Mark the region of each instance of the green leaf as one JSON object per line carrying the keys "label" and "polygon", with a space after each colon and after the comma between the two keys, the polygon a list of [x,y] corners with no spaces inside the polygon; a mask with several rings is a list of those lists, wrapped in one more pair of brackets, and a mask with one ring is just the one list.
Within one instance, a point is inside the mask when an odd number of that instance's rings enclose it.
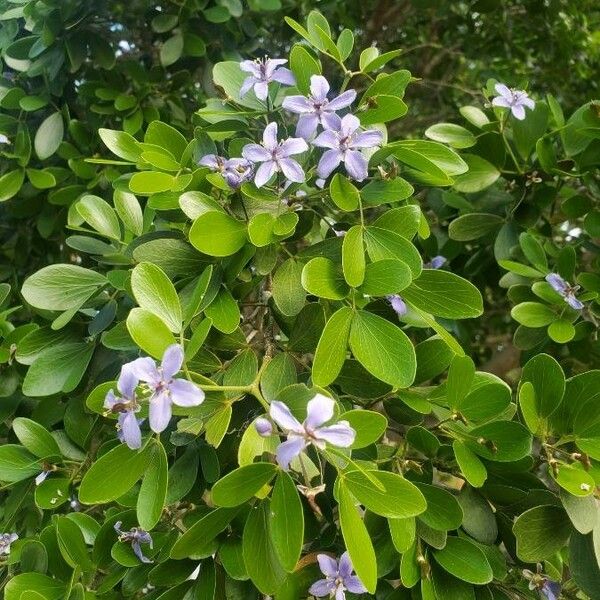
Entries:
{"label": "green leaf", "polygon": [[583,466],[579,464],[567,465],[569,464],[560,464],[556,466],[557,473],[551,470],[551,475],[558,485],[574,496],[583,497],[592,495],[596,486],[595,481],[591,474],[584,470]]}
{"label": "green leaf", "polygon": [[0,177],[0,202],[3,202],[15,196],[20,190],[23,184],[25,175],[24,170],[14,170],[7,172]]}
{"label": "green leaf", "polygon": [[194,221],[189,233],[189,239],[193,246],[202,252],[211,256],[223,257],[234,254],[243,247],[247,240],[246,226],[244,222],[239,221],[224,213],[216,211],[210,211],[203,214]]}
{"label": "green leaf", "polygon": [[444,270],[424,269],[421,275],[412,282],[410,286],[403,290],[402,297],[415,306],[435,316],[453,319],[460,319],[476,317],[481,315],[483,311],[483,301],[479,290],[470,282],[455,274]]}
{"label": "green leaf", "polygon": [[484,464],[481,461],[462,441],[455,440],[452,445],[457,463],[466,480],[474,487],[481,487],[487,478],[487,471]]}
{"label": "green leaf", "polygon": [[56,519],[56,532],[58,544],[61,553],[66,562],[73,568],[79,568],[85,571],[92,571],[94,568],[86,547],[84,538],[80,528],[75,522],[66,516],[63,516]]}
{"label": "green leaf", "polygon": [[121,228],[115,211],[107,202],[95,195],[85,195],[80,199],[76,205],[76,210],[85,221],[94,229],[99,233],[110,238],[117,240],[121,240]]}
{"label": "green leaf", "polygon": [[50,172],[45,170],[33,169],[29,168],[26,169],[27,175],[32,185],[38,189],[48,189],[56,186],[56,179],[54,175]]}
{"label": "green leaf", "polygon": [[480,129],[486,125],[490,122],[487,116],[480,108],[472,106],[464,106],[459,108],[459,111],[464,118],[470,123],[476,127]]}
{"label": "green leaf", "polygon": [[100,128],[98,132],[103,142],[113,154],[127,161],[133,162],[137,162],[141,153],[141,149],[134,137],[125,132]]}
{"label": "green leaf", "polygon": [[273,299],[279,310],[286,316],[295,316],[301,311],[305,304],[306,300],[306,294],[301,282],[302,271],[303,267],[299,262],[291,258],[289,258],[281,264],[274,274],[272,288]]}
{"label": "green leaf", "polygon": [[548,120],[549,111],[547,105],[542,102],[536,102],[534,110],[526,110],[527,114],[525,119],[521,120],[511,118],[514,142],[519,154],[526,160],[533,149],[534,149],[539,138],[543,136],[546,131]]}
{"label": "green leaf", "polygon": [[351,183],[349,179],[340,173],[336,173],[332,179],[329,188],[329,192],[332,200],[342,211],[351,212],[358,208],[360,201],[360,194],[358,189]]}
{"label": "green leaf", "polygon": [[334,262],[327,258],[323,257],[316,257],[309,261],[303,268],[301,279],[302,285],[308,293],[319,297],[334,300],[341,300],[347,296],[349,289],[341,273]]}
{"label": "green leaf", "polygon": [[189,557],[199,556],[203,558],[210,549],[214,538],[226,528],[235,516],[239,513],[240,509],[236,508],[219,508],[212,510],[203,516],[192,525],[176,542],[173,546],[170,552],[170,557],[177,560]]}
{"label": "green leaf", "polygon": [[463,400],[470,391],[473,381],[475,373],[475,366],[471,358],[467,356],[455,356],[450,364],[446,386],[446,394],[449,406],[455,410],[459,409]]}
{"label": "green leaf", "polygon": [[418,518],[425,524],[433,529],[443,531],[448,531],[456,529],[460,526],[463,520],[463,512],[459,503],[455,496],[449,492],[437,486],[422,483],[418,483],[417,486],[426,500],[427,510]]}
{"label": "green leaf", "polygon": [[545,272],[548,268],[546,254],[541,243],[532,235],[524,232],[519,235],[519,243],[526,257],[529,261],[532,264],[537,268]]}
{"label": "green leaf", "polygon": [[393,231],[379,227],[367,226],[365,233],[365,241],[369,258],[374,262],[385,259],[391,259],[400,260],[408,265],[412,273],[413,278],[419,277],[422,271],[422,262],[420,254],[412,243],[404,237]]}
{"label": "green leaf", "polygon": [[374,226],[378,228],[387,229],[409,240],[411,240],[418,232],[422,217],[422,214],[419,206],[411,205],[407,205],[394,208],[387,211],[378,217],[374,222]]}
{"label": "green leaf", "polygon": [[550,558],[554,553],[559,551],[567,544],[571,529],[571,524],[565,512],[562,508],[550,505],[542,505],[530,509],[522,513],[516,520],[513,526],[513,532],[516,538],[517,548],[517,555],[523,562],[536,562]]}
{"label": "green leaf", "polygon": [[415,540],[416,534],[416,522],[414,518],[408,518],[404,519],[388,519],[389,528],[393,544],[395,548],[399,553],[403,554],[409,550]]}
{"label": "green leaf", "polygon": [[158,267],[152,263],[142,262],[135,267],[131,276],[131,287],[136,300],[140,307],[156,315],[168,326],[171,331],[176,333],[181,331],[182,321],[182,312],[178,296],[174,286],[165,273]]}
{"label": "green leaf", "polygon": [[464,440],[468,447],[476,454],[488,460],[503,462],[510,462],[518,460],[531,453],[532,438],[530,432],[518,422],[499,420],[471,429],[469,440]]}
{"label": "green leaf", "polygon": [[547,331],[549,338],[558,343],[563,344],[569,342],[575,337],[576,333],[575,327],[571,322],[564,319],[560,319],[551,323],[548,327]]}
{"label": "green leaf", "polygon": [[127,329],[131,337],[137,345],[151,356],[157,359],[161,359],[168,346],[176,343],[176,339],[162,319],[146,309],[140,308],[133,308],[128,315],[126,323]]}
{"label": "green leaf", "polygon": [[560,492],[560,499],[575,529],[582,534],[586,534],[591,532],[599,521],[598,518],[598,509],[594,496],[584,496],[586,497],[575,496],[562,490]]}
{"label": "green leaf", "polygon": [[273,479],[278,469],[276,465],[269,463],[259,463],[261,462],[246,465],[234,470],[229,473],[215,484],[212,489],[212,500],[216,505],[226,507],[234,507],[242,504],[254,496]]}
{"label": "green leaf", "polygon": [[388,203],[396,203],[409,197],[413,194],[414,188],[406,181],[398,176],[392,180],[372,180],[359,191],[365,205],[370,206],[377,206]]}
{"label": "green leaf", "polygon": [[259,591],[266,595],[274,595],[285,578],[285,572],[277,557],[270,532],[270,504],[268,500],[264,500],[259,505],[252,508],[249,513],[244,529],[242,540],[242,549],[244,561],[248,575]]}
{"label": "green leaf", "polygon": [[500,175],[500,171],[492,164],[486,160],[476,155],[467,154],[462,156],[468,166],[468,172],[457,176],[454,183],[454,189],[460,192],[471,193],[479,192],[495,183]]}
{"label": "green leaf", "polygon": [[397,474],[385,471],[372,471],[368,473],[381,484],[382,489],[378,489],[368,477],[361,471],[352,471],[344,474],[344,482],[348,489],[357,500],[373,513],[390,518],[405,518],[417,516],[425,511],[427,506],[424,496],[415,485]]}
{"label": "green leaf", "polygon": [[116,499],[129,491],[145,472],[152,456],[151,448],[146,447],[140,451],[132,451],[124,444],[120,444],[99,458],[84,475],[79,490],[79,500],[84,504],[97,504],[106,503]]}
{"label": "green leaf", "polygon": [[350,335],[350,347],[357,360],[371,373],[380,380],[400,388],[409,387],[414,380],[416,370],[416,358],[414,349],[408,337],[398,327],[381,317],[366,311],[357,311],[352,320]]}
{"label": "green leaf", "polygon": [[481,585],[488,583],[493,580],[493,573],[490,565],[481,549],[467,539],[455,537],[449,537],[445,547],[441,550],[435,550],[433,554],[437,563],[449,573],[462,580],[472,584]]}
{"label": "green leaf", "polygon": [[556,360],[547,354],[539,354],[530,359],[523,369],[521,377],[521,384],[527,382],[531,382],[534,388],[535,394],[535,406],[537,415],[544,418],[549,416],[560,406],[565,390],[565,377],[562,368]]}
{"label": "green leaf", "polygon": [[10,578],[7,582],[4,592],[5,596],[5,600],[35,600],[35,596],[27,598],[27,592],[37,592],[37,595],[46,600],[62,600],[65,595],[66,584],[56,579],[40,573],[21,573]]}
{"label": "green leaf", "polygon": [[498,533],[498,528],[494,512],[488,501],[481,495],[468,485],[465,485],[462,489],[458,496],[458,500],[463,510],[464,516],[462,527],[469,535],[482,544],[491,545],[495,543]]}
{"label": "green leaf", "polygon": [[519,323],[530,328],[543,327],[553,322],[558,317],[548,305],[535,302],[522,302],[511,309],[511,316]]}
{"label": "green leaf", "polygon": [[332,315],[325,325],[318,343],[313,362],[312,376],[313,382],[317,385],[324,387],[332,383],[338,377],[346,358],[349,334],[354,312],[348,307],[342,307]]}
{"label": "green leaf", "polygon": [[131,193],[121,190],[115,190],[113,198],[115,210],[127,229],[137,236],[141,235],[143,231],[143,213],[137,198]]}
{"label": "green leaf", "polygon": [[149,196],[156,193],[167,192],[173,189],[176,183],[176,178],[172,175],[166,173],[154,171],[142,171],[134,174],[129,181],[129,188],[132,193],[145,196]]}
{"label": "green leaf", "polygon": [[18,417],[12,421],[12,429],[19,440],[24,447],[39,458],[60,457],[61,453],[58,445],[48,430],[38,423],[30,419],[22,417]]}
{"label": "green leaf", "polygon": [[410,268],[404,262],[394,259],[385,259],[370,263],[366,267],[364,280],[360,290],[365,294],[371,296],[385,296],[391,294],[395,294],[406,288],[412,282],[412,274]]}
{"label": "green leaf", "polygon": [[32,454],[22,446],[14,444],[5,444],[0,447],[0,481],[11,483],[21,481],[39,474],[43,468],[39,458]]}
{"label": "green leaf", "polygon": [[295,77],[298,90],[303,94],[308,95],[310,91],[310,79],[312,75],[317,75],[321,73],[321,68],[319,63],[308,51],[303,45],[295,44],[292,48],[290,54],[290,67]]}
{"label": "green leaf", "polygon": [[385,416],[379,413],[369,410],[355,409],[343,413],[340,417],[341,420],[346,420],[355,431],[356,435],[355,440],[351,447],[353,449],[359,449],[370,445],[376,442],[382,437],[386,430],[388,422]]}
{"label": "green leaf", "polygon": [[64,311],[79,308],[90,298],[98,292],[102,286],[106,285],[108,281],[102,274],[76,265],[66,264],[55,264],[44,267],[26,279],[21,290],[24,298],[28,303],[37,308],[56,311]]}
{"label": "green leaf", "polygon": [[598,558],[599,552],[597,540],[598,536],[597,531],[593,537],[591,534],[584,536],[574,531],[570,538],[569,549],[569,557],[570,571],[574,581],[584,593],[593,598],[600,586],[600,567]]}
{"label": "green leaf", "polygon": [[184,46],[184,39],[181,33],[177,33],[166,40],[162,45],[160,49],[160,62],[165,67],[169,66],[178,61],[182,55]]}
{"label": "green leaf", "polygon": [[369,98],[368,109],[363,112],[358,113],[362,127],[366,127],[379,123],[385,123],[399,118],[405,115],[408,111],[408,107],[402,99],[393,95],[378,94]]}
{"label": "green leaf", "polygon": [[357,287],[362,284],[365,274],[365,258],[363,240],[363,228],[359,224],[349,229],[343,239],[342,250],[342,264],[345,281],[352,287]]}
{"label": "green leaf", "polygon": [[425,135],[432,140],[448,144],[454,148],[461,149],[470,147],[475,145],[476,139],[474,135],[468,130],[462,126],[451,123],[439,123],[429,127],[425,132]]}
{"label": "green leaf", "polygon": [[283,568],[288,572],[293,572],[301,554],[304,538],[304,518],[302,504],[294,482],[286,472],[282,471],[278,475],[272,494],[270,510],[270,534],[275,551]]}
{"label": "green leaf", "polygon": [[148,467],[145,471],[137,501],[136,512],[139,525],[146,530],[152,530],[160,520],[165,503],[168,485],[168,467],[167,456],[164,447],[158,440],[153,446]]}
{"label": "green leaf", "polygon": [[338,489],[339,511],[340,524],[344,541],[357,575],[369,593],[374,594],[377,583],[377,565],[375,552],[367,529],[357,510],[354,500],[344,481],[340,481]]}
{"label": "green leaf", "polygon": [[34,148],[37,155],[40,160],[45,160],[54,154],[57,150],[63,139],[64,133],[64,127],[63,118],[61,112],[57,111],[44,119],[37,131],[34,138]]}
{"label": "green leaf", "polygon": [[494,214],[482,213],[470,213],[458,217],[451,222],[448,230],[448,234],[451,239],[458,241],[470,241],[484,236],[490,234],[498,229],[505,222],[502,218]]}
{"label": "green leaf", "polygon": [[239,92],[247,74],[240,69],[239,62],[229,61],[217,63],[213,68],[213,78],[215,86],[222,89],[226,97],[240,105],[248,108],[261,110],[265,108],[264,103],[257,99],[252,90],[241,98]]}

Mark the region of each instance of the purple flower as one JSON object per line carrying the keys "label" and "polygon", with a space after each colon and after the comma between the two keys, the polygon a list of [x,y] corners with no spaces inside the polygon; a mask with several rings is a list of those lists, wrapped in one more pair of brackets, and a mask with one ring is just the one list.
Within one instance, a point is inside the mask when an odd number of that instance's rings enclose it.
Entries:
{"label": "purple flower", "polygon": [[241,61],[240,66],[241,70],[252,74],[244,80],[240,90],[240,97],[243,97],[252,87],[257,98],[263,101],[268,97],[268,85],[272,80],[287,85],[295,85],[295,78],[290,70],[280,66],[287,63],[287,59],[270,59],[266,57],[262,59],[250,60]]}
{"label": "purple flower", "polygon": [[313,142],[314,146],[328,148],[321,157],[317,169],[318,178],[326,179],[340,163],[343,161],[348,175],[356,181],[363,181],[368,175],[368,162],[365,156],[360,152],[360,148],[371,148],[379,146],[383,140],[382,132],[375,130],[359,131],[360,121],[355,115],[347,114],[341,119],[339,129],[322,131]]}
{"label": "purple flower", "polygon": [[122,521],[115,522],[114,528],[118,535],[119,542],[130,542],[133,551],[140,561],[144,563],[152,563],[153,561],[143,555],[140,544],[149,544],[150,548],[153,549],[153,541],[151,535],[146,531],[138,527],[134,527],[128,531],[122,531],[121,529]]}
{"label": "purple flower", "polygon": [[346,590],[354,594],[362,594],[368,591],[357,576],[353,574],[353,566],[351,560],[347,551],[342,554],[339,562],[328,555],[324,554],[318,554],[317,558],[321,571],[326,577],[313,583],[308,592],[315,597],[334,596],[336,600],[344,600]]}
{"label": "purple flower", "polygon": [[539,572],[535,573],[527,569],[523,570],[523,575],[529,582],[529,589],[538,591],[541,598],[548,600],[558,600],[561,592],[561,584],[553,580]]}
{"label": "purple flower", "polygon": [[275,173],[281,171],[287,179],[293,182],[300,183],[305,180],[304,171],[297,161],[288,157],[293,155],[300,154],[308,150],[308,146],[305,140],[301,138],[290,138],[278,142],[277,135],[278,128],[277,123],[273,122],[267,125],[263,133],[263,144],[247,144],[242,150],[242,154],[245,159],[255,163],[262,163],[258,168],[255,175],[255,187],[261,187],[268,182]]}
{"label": "purple flower", "polygon": [[349,447],[354,441],[356,434],[347,421],[340,421],[334,424],[323,427],[322,425],[333,418],[335,402],[331,399],[319,393],[307,403],[307,418],[301,423],[293,416],[290,410],[283,402],[273,401],[270,406],[270,416],[287,434],[287,440],[278,446],[276,455],[278,463],[282,469],[287,470],[292,459],[298,455],[311,444],[322,450],[326,447],[326,442],[339,447]]}
{"label": "purple flower", "polygon": [[162,361],[161,366],[157,367],[155,361],[148,357],[137,359],[127,365],[139,380],[145,382],[152,393],[150,398],[149,417],[150,427],[155,433],[160,433],[168,426],[172,413],[172,404],[184,407],[190,407],[197,406],[204,401],[205,395],[196,385],[185,379],[179,378],[175,379],[174,376],[181,368],[184,356],[181,346],[177,344],[173,344],[166,349]]}
{"label": "purple flower", "polygon": [[254,422],[254,426],[258,434],[262,437],[268,437],[272,434],[273,428],[272,423],[267,419],[262,417],[258,417]]}
{"label": "purple flower", "polygon": [[509,108],[515,118],[519,120],[525,119],[525,107],[526,107],[532,110],[535,108],[535,103],[524,90],[512,90],[505,85],[500,83],[495,85],[495,90],[500,95],[492,99],[492,105],[498,107]]}
{"label": "purple flower", "polygon": [[240,187],[246,181],[250,180],[252,176],[252,164],[244,158],[234,158],[228,159],[212,154],[200,158],[199,165],[208,167],[214,172],[219,172],[224,178],[229,186],[235,189]]}
{"label": "purple flower", "polygon": [[436,269],[438,269],[442,267],[447,261],[445,257],[441,255],[437,255],[432,258],[429,262],[424,265],[425,268]]}
{"label": "purple flower", "polygon": [[575,294],[579,287],[580,286],[572,286],[557,273],[550,273],[545,278],[546,280],[557,293],[563,297],[563,298],[570,306],[576,310],[580,310],[585,307],[582,302],[576,298]]}
{"label": "purple flower", "polygon": [[396,294],[392,295],[388,295],[386,298],[389,302],[392,308],[396,313],[400,317],[404,316],[408,310],[406,305],[402,298],[399,295]]}
{"label": "purple flower", "polygon": [[2,533],[0,536],[0,555],[8,555],[10,552],[10,548],[11,544],[17,540],[19,536],[15,533]]}
{"label": "purple flower", "polygon": [[296,130],[296,135],[308,140],[313,136],[320,124],[326,129],[339,129],[339,118],[335,111],[348,107],[356,99],[356,90],[349,90],[330,100],[327,97],[330,87],[326,78],[320,75],[311,76],[310,88],[311,94],[307,97],[300,95],[287,96],[283,101],[282,106],[289,111],[300,115]]}
{"label": "purple flower", "polygon": [[143,420],[137,419],[136,414],[140,409],[139,405],[137,401],[135,391],[139,381],[137,377],[130,367],[131,363],[123,366],[117,383],[117,388],[121,395],[116,397],[112,389],[107,393],[104,403],[104,408],[114,413],[119,413],[117,424],[118,439],[123,443],[124,441],[130,449],[135,450],[141,448],[141,434],[140,425]]}

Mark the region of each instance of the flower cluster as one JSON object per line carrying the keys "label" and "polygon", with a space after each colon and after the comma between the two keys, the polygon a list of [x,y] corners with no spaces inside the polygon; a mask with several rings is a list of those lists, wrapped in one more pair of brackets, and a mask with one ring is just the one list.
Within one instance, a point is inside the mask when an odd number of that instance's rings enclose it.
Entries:
{"label": "flower cluster", "polygon": [[119,439],[133,449],[141,448],[140,420],[135,415],[141,408],[136,392],[139,385],[148,395],[150,429],[157,433],[162,432],[169,424],[172,414],[172,404],[183,407],[197,406],[204,401],[205,393],[189,380],[174,377],[181,369],[184,357],[183,351],[180,345],[174,343],[165,350],[160,367],[149,357],[139,358],[123,365],[117,385],[120,396],[116,396],[112,389],[107,394],[104,405],[109,411],[119,414],[117,425]]}
{"label": "flower cluster", "polygon": [[[263,132],[261,144],[254,143],[248,144],[242,149],[242,157],[226,158],[212,154],[206,155],[200,159],[199,164],[221,174],[231,188],[236,189],[253,177],[255,185],[259,188],[267,184],[275,174],[281,173],[285,179],[284,187],[290,183],[303,183],[306,179],[305,171],[297,160],[291,157],[308,152],[311,147],[325,149],[318,162],[317,169],[318,181],[326,179],[342,163],[351,179],[362,181],[368,177],[368,160],[362,150],[379,147],[383,141],[383,133],[375,129],[363,131],[358,118],[353,113],[340,117],[337,112],[350,106],[356,98],[356,90],[349,90],[329,99],[330,84],[322,75],[312,75],[310,83],[310,92],[309,96],[291,95],[283,99],[282,108],[299,116],[296,128],[296,137],[278,138],[278,124],[274,121],[267,124]],[[268,84],[273,81],[287,85],[294,85],[295,81],[290,71],[282,66],[287,60],[266,58],[256,61],[242,61],[239,68],[252,74],[243,82],[240,92],[242,98],[252,87],[257,97],[264,101],[268,96]],[[320,126],[323,130],[315,138]]]}

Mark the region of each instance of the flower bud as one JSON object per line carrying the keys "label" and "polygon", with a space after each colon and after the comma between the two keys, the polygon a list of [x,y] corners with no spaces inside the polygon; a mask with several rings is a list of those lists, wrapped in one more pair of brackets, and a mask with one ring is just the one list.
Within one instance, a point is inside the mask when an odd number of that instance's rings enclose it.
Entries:
{"label": "flower bud", "polygon": [[273,427],[271,422],[265,418],[260,417],[255,420],[254,425],[257,432],[261,437],[269,437],[272,433]]}

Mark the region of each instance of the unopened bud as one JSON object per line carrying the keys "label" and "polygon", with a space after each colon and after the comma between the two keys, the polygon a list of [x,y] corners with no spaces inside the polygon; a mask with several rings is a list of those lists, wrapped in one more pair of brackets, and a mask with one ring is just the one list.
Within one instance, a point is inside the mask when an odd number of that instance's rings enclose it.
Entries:
{"label": "unopened bud", "polygon": [[254,425],[257,432],[261,437],[269,437],[272,433],[273,427],[271,422],[265,418],[260,417],[255,420]]}

